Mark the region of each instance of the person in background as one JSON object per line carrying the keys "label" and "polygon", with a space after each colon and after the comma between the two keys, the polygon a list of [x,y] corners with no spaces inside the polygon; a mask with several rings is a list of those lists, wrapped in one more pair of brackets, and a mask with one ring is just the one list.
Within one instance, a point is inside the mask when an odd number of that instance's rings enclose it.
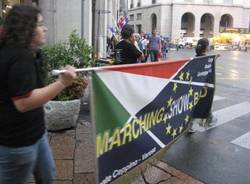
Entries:
{"label": "person in background", "polygon": [[135,41],[134,30],[132,26],[128,24],[122,28],[121,35],[122,39],[121,40],[116,46],[115,50],[116,54],[116,63],[119,64],[128,64],[137,63],[138,59],[143,60],[144,58],[144,57],[141,51],[138,50],[135,45]]}
{"label": "person in background", "polygon": [[149,48],[149,50],[148,48],[150,54],[151,62],[155,62],[159,60],[159,56],[161,53],[161,41],[160,36],[159,38],[156,34],[156,30],[154,30],[153,29],[152,34],[149,38],[149,45],[148,43]]}
{"label": "person in background", "polygon": [[60,75],[56,81],[46,86],[43,83],[44,71],[42,70],[43,60],[39,49],[45,42],[45,36],[47,29],[44,24],[43,17],[39,9],[31,6],[21,5],[15,5],[8,13],[5,18],[3,24],[4,34],[1,38],[0,43],[0,132],[0,184],[27,184],[30,176],[34,174],[36,183],[43,184],[55,184],[55,166],[49,145],[45,126],[43,105],[53,98],[64,89],[69,86],[76,77],[75,68],[68,66],[65,68],[66,72]]}
{"label": "person in background", "polygon": [[[195,49],[196,57],[205,56],[206,56],[208,51],[209,51],[209,40],[207,38],[203,38],[199,40],[198,39],[197,45]],[[211,108],[209,114],[207,118],[202,120],[200,124],[203,126],[206,126],[211,127],[215,125],[217,121],[217,118],[213,115],[211,110],[212,110]],[[189,129],[189,133],[192,133],[196,131],[192,128],[192,127]],[[221,55],[217,55],[218,58]]]}
{"label": "person in background", "polygon": [[147,34],[146,36],[145,34],[142,38],[141,43],[142,41],[142,49],[144,56],[144,61],[142,62],[147,62],[148,56],[149,55],[148,52],[148,46],[149,42]]}
{"label": "person in background", "polygon": [[160,48],[162,48],[161,53],[162,51],[162,58],[165,59],[167,58],[168,46],[167,40],[166,40],[163,38],[162,37],[161,43],[162,47]]}

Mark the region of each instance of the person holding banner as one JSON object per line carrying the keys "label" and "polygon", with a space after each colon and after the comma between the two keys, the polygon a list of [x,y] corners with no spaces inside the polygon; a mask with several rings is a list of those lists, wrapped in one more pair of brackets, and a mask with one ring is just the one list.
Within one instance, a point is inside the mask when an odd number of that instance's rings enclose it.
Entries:
{"label": "person holding banner", "polygon": [[116,64],[128,64],[137,63],[138,59],[143,60],[144,57],[141,51],[138,50],[135,45],[135,41],[134,30],[132,26],[128,24],[127,24],[122,28],[121,35],[122,39],[121,40],[116,46],[115,51],[116,60]]}
{"label": "person holding banner", "polygon": [[[197,45],[195,49],[196,54],[195,56],[197,57],[202,56],[206,56],[208,51],[209,51],[209,40],[207,38],[203,38],[199,40],[198,39]],[[207,118],[202,120],[201,124],[204,126],[204,125],[210,127],[214,125],[217,121],[217,118],[213,115],[211,110],[212,110],[211,108]],[[189,129],[189,133],[192,133],[196,131],[192,128],[192,127]],[[218,58],[221,55],[217,55]]]}
{"label": "person holding banner", "polygon": [[75,69],[69,66],[65,68],[65,72],[59,76],[57,81],[46,86],[43,85],[43,79],[44,73],[42,69],[43,63],[39,47],[45,43],[45,34],[47,30],[43,21],[43,17],[38,9],[34,7],[25,5],[15,5],[8,13],[3,22],[4,35],[0,38],[0,131],[0,184],[23,184],[27,183],[30,176],[34,173],[36,183],[45,184],[53,184],[55,181],[55,167],[45,128],[43,105],[53,98],[65,88],[70,85],[76,76]]}

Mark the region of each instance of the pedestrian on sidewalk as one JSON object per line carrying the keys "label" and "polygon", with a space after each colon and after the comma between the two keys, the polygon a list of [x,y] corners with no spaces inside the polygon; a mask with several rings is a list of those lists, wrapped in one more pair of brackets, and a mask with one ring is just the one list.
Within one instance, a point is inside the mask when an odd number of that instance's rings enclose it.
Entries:
{"label": "pedestrian on sidewalk", "polygon": [[[198,39],[197,46],[195,49],[196,54],[195,56],[197,57],[202,56],[206,56],[208,51],[209,51],[209,40],[207,38],[203,38],[199,40]],[[203,118],[199,124],[206,127],[212,127],[217,122],[217,118],[212,114],[212,108],[211,108],[208,114],[208,117],[204,119]],[[192,133],[196,131],[192,128],[192,127],[189,129],[189,133]],[[191,124],[193,124],[193,120],[190,121],[192,121]],[[216,56],[219,57],[219,55]]]}
{"label": "pedestrian on sidewalk", "polygon": [[34,174],[36,183],[43,184],[55,184],[55,167],[45,128],[43,105],[53,98],[65,88],[70,85],[76,76],[75,69],[69,66],[65,68],[66,72],[58,77],[57,81],[46,86],[43,85],[43,79],[44,73],[42,69],[43,62],[40,51],[40,47],[45,43],[45,34],[47,30],[44,24],[43,17],[38,9],[32,6],[20,5],[16,5],[9,11],[4,20],[3,24],[4,34],[0,40],[0,132],[0,184],[27,184],[30,176]]}
{"label": "pedestrian on sidewalk", "polygon": [[151,62],[155,62],[159,60],[159,56],[161,55],[161,40],[159,36],[157,36],[156,31],[157,30],[153,30],[152,33],[152,34],[149,38],[149,45],[148,43],[150,58],[151,58]]}

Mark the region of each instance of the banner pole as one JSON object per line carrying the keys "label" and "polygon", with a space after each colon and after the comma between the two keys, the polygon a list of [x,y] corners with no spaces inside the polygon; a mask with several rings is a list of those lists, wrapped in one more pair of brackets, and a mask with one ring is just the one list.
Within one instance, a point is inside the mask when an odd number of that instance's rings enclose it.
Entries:
{"label": "banner pole", "polygon": [[[81,72],[94,71],[100,69],[97,67],[91,67],[87,68],[81,68],[74,70],[77,72]],[[55,75],[59,75],[66,72],[66,70],[52,70],[51,74],[52,72],[52,75],[57,76]]]}

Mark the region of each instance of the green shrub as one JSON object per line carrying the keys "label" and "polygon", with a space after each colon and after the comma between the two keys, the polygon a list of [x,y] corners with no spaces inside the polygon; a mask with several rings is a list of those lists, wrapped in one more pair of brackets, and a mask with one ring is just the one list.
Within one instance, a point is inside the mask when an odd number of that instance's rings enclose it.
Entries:
{"label": "green shrub", "polygon": [[[45,57],[46,65],[46,69],[49,74],[45,84],[49,84],[57,79],[57,77],[51,75],[50,72],[54,69],[60,69],[68,65],[74,66],[76,68],[84,68],[88,67],[92,65],[92,57],[91,59],[92,48],[86,43],[85,39],[80,38],[76,31],[73,31],[69,36],[68,40],[66,42],[62,42],[51,45],[46,46],[42,49]],[[54,100],[68,100],[77,99],[81,97],[84,93],[84,91],[87,85],[86,74],[80,73],[77,78],[70,87],[67,88],[58,95]]]}

